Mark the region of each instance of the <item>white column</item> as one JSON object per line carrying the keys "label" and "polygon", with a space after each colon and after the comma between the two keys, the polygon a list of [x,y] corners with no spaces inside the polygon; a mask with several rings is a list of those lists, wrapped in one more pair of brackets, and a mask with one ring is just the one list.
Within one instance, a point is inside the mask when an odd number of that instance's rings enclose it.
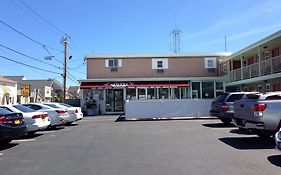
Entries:
{"label": "white column", "polygon": [[202,99],[202,82],[200,82],[200,99]]}

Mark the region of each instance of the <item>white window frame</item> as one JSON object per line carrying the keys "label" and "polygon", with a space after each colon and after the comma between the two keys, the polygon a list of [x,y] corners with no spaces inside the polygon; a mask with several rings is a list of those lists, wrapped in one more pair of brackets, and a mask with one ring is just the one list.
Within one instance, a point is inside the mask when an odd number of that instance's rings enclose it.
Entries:
{"label": "white window frame", "polygon": [[[211,68],[212,69],[217,68],[217,58],[215,57],[205,57],[205,63],[204,61],[205,65],[204,65],[206,69],[210,69]],[[212,64],[213,65],[210,65],[210,61]]]}

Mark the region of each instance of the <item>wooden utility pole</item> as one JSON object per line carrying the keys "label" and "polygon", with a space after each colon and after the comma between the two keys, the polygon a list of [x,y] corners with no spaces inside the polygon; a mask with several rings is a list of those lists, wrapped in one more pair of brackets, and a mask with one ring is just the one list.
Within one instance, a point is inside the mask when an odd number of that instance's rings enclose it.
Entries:
{"label": "wooden utility pole", "polygon": [[62,101],[64,102],[66,98],[66,88],[67,84],[66,86],[67,80],[67,54],[68,38],[70,38],[66,35],[67,36],[63,37],[61,42],[63,43],[64,47],[64,65],[63,80],[63,97]]}

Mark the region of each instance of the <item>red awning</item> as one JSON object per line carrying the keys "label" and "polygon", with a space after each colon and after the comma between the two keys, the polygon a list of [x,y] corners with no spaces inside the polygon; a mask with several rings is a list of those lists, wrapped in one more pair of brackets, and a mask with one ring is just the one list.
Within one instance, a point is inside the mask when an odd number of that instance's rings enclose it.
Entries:
{"label": "red awning", "polygon": [[129,82],[111,83],[82,83],[80,87],[80,89],[90,89],[94,88],[99,89],[107,88],[105,89],[115,88],[119,88],[136,87],[188,87],[189,85],[190,84],[186,81],[184,81],[178,82],[180,81],[170,82],[157,82],[153,81],[155,82]]}

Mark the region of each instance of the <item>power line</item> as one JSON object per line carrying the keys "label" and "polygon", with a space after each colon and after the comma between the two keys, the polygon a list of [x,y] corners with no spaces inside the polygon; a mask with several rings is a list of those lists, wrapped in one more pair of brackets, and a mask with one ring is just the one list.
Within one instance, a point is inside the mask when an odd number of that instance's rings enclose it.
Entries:
{"label": "power line", "polygon": [[61,73],[56,72],[44,69],[32,66],[21,62],[16,61],[7,57],[0,55],[1,58],[14,62],[28,67],[39,70],[51,73],[56,74],[62,75],[61,74]]}
{"label": "power line", "polygon": [[44,18],[29,6],[24,2],[22,0],[18,0],[27,8],[34,14],[43,21],[54,29],[59,33],[63,34],[67,34],[61,30],[57,27]]}
{"label": "power line", "polygon": [[34,42],[35,43],[36,43],[46,49],[47,48],[61,52],[63,52],[63,51],[49,46],[38,41],[30,37],[14,28],[3,21],[1,19],[0,22],[1,23],[7,27],[11,29],[17,33]]}
{"label": "power line", "polygon": [[61,67],[48,63],[36,58],[30,56],[23,53],[10,48],[1,44],[0,43],[0,47],[2,47],[6,49],[14,52],[21,55],[26,57],[40,62],[54,67],[60,69],[61,69]]}

